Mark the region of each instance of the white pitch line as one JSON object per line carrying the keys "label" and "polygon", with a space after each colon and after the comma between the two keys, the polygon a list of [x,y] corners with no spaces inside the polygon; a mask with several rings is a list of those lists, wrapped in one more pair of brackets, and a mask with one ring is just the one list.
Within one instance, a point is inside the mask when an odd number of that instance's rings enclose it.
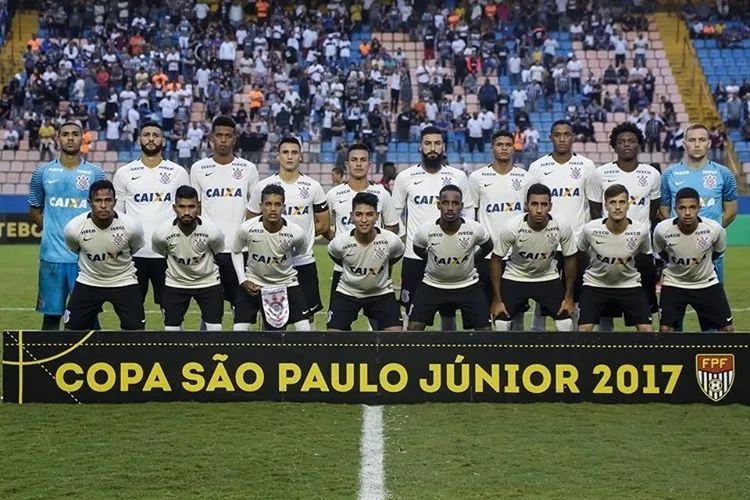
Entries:
{"label": "white pitch line", "polygon": [[361,463],[359,477],[359,492],[358,499],[363,500],[383,500],[386,496],[384,469],[383,406],[371,406],[363,405],[363,415],[361,445]]}

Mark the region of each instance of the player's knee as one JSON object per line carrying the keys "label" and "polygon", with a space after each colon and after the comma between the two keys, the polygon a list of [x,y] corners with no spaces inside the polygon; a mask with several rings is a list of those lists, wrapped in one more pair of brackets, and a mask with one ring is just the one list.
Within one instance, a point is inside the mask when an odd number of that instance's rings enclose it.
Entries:
{"label": "player's knee", "polygon": [[421,331],[425,330],[426,326],[426,324],[412,321],[409,321],[407,328],[408,331]]}
{"label": "player's knee", "polygon": [[296,331],[311,331],[311,325],[310,321],[306,320],[300,320],[302,321],[295,322],[294,325]]}

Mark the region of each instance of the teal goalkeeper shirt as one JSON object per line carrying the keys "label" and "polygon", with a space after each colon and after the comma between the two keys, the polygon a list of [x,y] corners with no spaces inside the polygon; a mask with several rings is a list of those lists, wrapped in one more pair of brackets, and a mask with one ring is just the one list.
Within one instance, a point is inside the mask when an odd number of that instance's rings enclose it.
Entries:
{"label": "teal goalkeeper shirt", "polygon": [[675,204],[675,198],[678,191],[683,188],[689,187],[695,189],[700,197],[700,216],[710,219],[722,224],[723,208],[723,202],[737,201],[738,197],[736,178],[730,169],[720,164],[710,161],[703,167],[699,169],[692,169],[686,166],[684,161],[669,166],[661,177],[661,205],[669,207],[672,218],[676,217]]}

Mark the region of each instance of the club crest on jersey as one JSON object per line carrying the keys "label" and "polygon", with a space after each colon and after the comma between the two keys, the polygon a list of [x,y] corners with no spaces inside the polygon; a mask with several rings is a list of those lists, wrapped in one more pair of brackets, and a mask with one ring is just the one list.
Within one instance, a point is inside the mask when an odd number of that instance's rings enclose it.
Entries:
{"label": "club crest on jersey", "polygon": [[710,248],[711,244],[709,238],[709,236],[699,236],[698,238],[697,236],[696,246],[698,250],[704,251]]}
{"label": "club crest on jersey", "polygon": [[266,322],[271,326],[275,328],[282,328],[288,322],[290,313],[288,299],[287,286],[279,286],[277,287],[265,287],[261,290],[263,309]]}
{"label": "club crest on jersey", "polygon": [[309,187],[307,186],[299,186],[299,196],[304,199],[308,198],[309,196]]}
{"label": "club crest on jersey", "polygon": [[511,181],[511,186],[513,190],[518,191],[521,189],[522,185],[521,179],[519,178],[512,178]]}
{"label": "club crest on jersey", "polygon": [[374,252],[377,259],[382,259],[385,257],[386,253],[386,248],[383,246],[379,246],[375,248]]}
{"label": "club crest on jersey", "polygon": [[283,252],[286,252],[291,248],[292,244],[292,239],[290,238],[279,239],[279,250]]}
{"label": "club crest on jersey", "polygon": [[232,177],[237,180],[239,180],[243,178],[243,170],[240,168],[234,168],[233,170]]}
{"label": "club crest on jersey", "polygon": [[638,178],[638,184],[643,187],[645,187],[648,183],[648,176],[646,175],[639,175]]}
{"label": "club crest on jersey", "polygon": [[556,231],[550,231],[546,233],[546,244],[549,246],[557,246],[557,245],[559,241],[558,235]]}
{"label": "club crest on jersey", "polygon": [[570,174],[572,179],[579,179],[581,176],[581,168],[576,166],[571,169],[571,173]]}
{"label": "club crest on jersey", "polygon": [[704,175],[703,182],[703,184],[704,188],[711,189],[716,187],[718,183],[718,179],[716,175]]}
{"label": "club crest on jersey", "polygon": [[207,247],[207,243],[206,239],[201,237],[202,238],[197,238],[194,240],[193,247],[196,253],[204,253]]}
{"label": "club crest on jersey", "polygon": [[76,177],[76,188],[80,190],[88,190],[90,186],[90,181],[88,176],[86,175],[80,175]]}
{"label": "club crest on jersey", "polygon": [[735,376],[735,359],[733,354],[698,354],[696,357],[696,374],[698,385],[706,396],[714,402],[718,402],[726,396],[732,387]]}
{"label": "club crest on jersey", "polygon": [[626,237],[626,248],[629,250],[634,250],[637,246],[637,238],[636,236]]}
{"label": "club crest on jersey", "polygon": [[165,184],[169,184],[171,180],[171,175],[167,172],[162,172],[159,179],[161,183]]}
{"label": "club crest on jersey", "polygon": [[441,178],[443,186],[445,186],[449,185],[453,183],[453,180],[451,176],[445,175],[447,176],[442,176]]}
{"label": "club crest on jersey", "polygon": [[460,247],[465,249],[469,247],[471,243],[471,238],[470,236],[467,236],[459,238],[459,243]]}
{"label": "club crest on jersey", "polygon": [[124,238],[123,234],[121,233],[114,233],[112,237],[112,241],[115,246],[119,246],[123,244]]}

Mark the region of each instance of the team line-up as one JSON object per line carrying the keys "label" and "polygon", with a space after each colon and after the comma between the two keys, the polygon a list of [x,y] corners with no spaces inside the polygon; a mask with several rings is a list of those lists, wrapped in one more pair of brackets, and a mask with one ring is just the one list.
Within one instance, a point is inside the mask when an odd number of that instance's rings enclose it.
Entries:
{"label": "team line-up", "polygon": [[[111,302],[123,330],[145,329],[144,301],[151,282],[155,302],[163,309],[165,330],[179,330],[192,298],[200,306],[202,330],[221,330],[225,300],[233,307],[233,330],[246,331],[260,320],[262,330],[284,329],[290,323],[299,331],[310,330],[314,314],[323,309],[313,246],[317,235],[329,240],[328,253],[335,264],[327,320],[328,330],[349,330],[362,311],[374,330],[424,330],[439,312],[442,330],[456,330],[456,312],[460,309],[464,330],[521,330],[531,299],[536,303],[532,330],[544,330],[546,317],[552,318],[558,331],[611,330],[614,318],[624,315],[625,324],[641,331],[653,331],[651,313],[660,312],[660,331],[680,331],[687,305],[696,310],[703,331],[733,331],[732,316],[722,284],[722,256],[726,246],[726,230],[738,212],[736,179],[728,168],[708,160],[710,134],[704,125],[689,126],[685,135],[686,158],[662,172],[637,160],[645,138],[635,125],[623,122],[609,136],[616,160],[597,168],[591,160],[572,152],[574,136],[570,122],[556,121],[550,132],[554,152],[538,159],[526,170],[513,165],[513,133],[502,129],[491,137],[493,162],[469,175],[445,163],[443,131],[430,125],[421,131],[422,162],[399,173],[392,186],[369,183],[370,151],[362,144],[350,145],[346,162],[348,180],[325,193],[317,181],[300,172],[302,149],[299,139],[287,136],[278,145],[279,172],[260,181],[256,165],[233,154],[237,127],[230,117],[215,118],[210,135],[213,155],[193,164],[189,174],[182,166],[162,158],[163,136],[160,124],[148,121],[140,129],[141,158],[118,168],[111,183],[101,168],[80,158],[82,128],[74,121],[58,128],[59,158],[34,170],[28,200],[32,221],[42,229],[37,310],[44,315],[42,328],[80,330],[96,328],[103,303]],[[402,259],[400,302],[394,291],[390,270]],[[658,299],[656,261],[663,269]]]}

